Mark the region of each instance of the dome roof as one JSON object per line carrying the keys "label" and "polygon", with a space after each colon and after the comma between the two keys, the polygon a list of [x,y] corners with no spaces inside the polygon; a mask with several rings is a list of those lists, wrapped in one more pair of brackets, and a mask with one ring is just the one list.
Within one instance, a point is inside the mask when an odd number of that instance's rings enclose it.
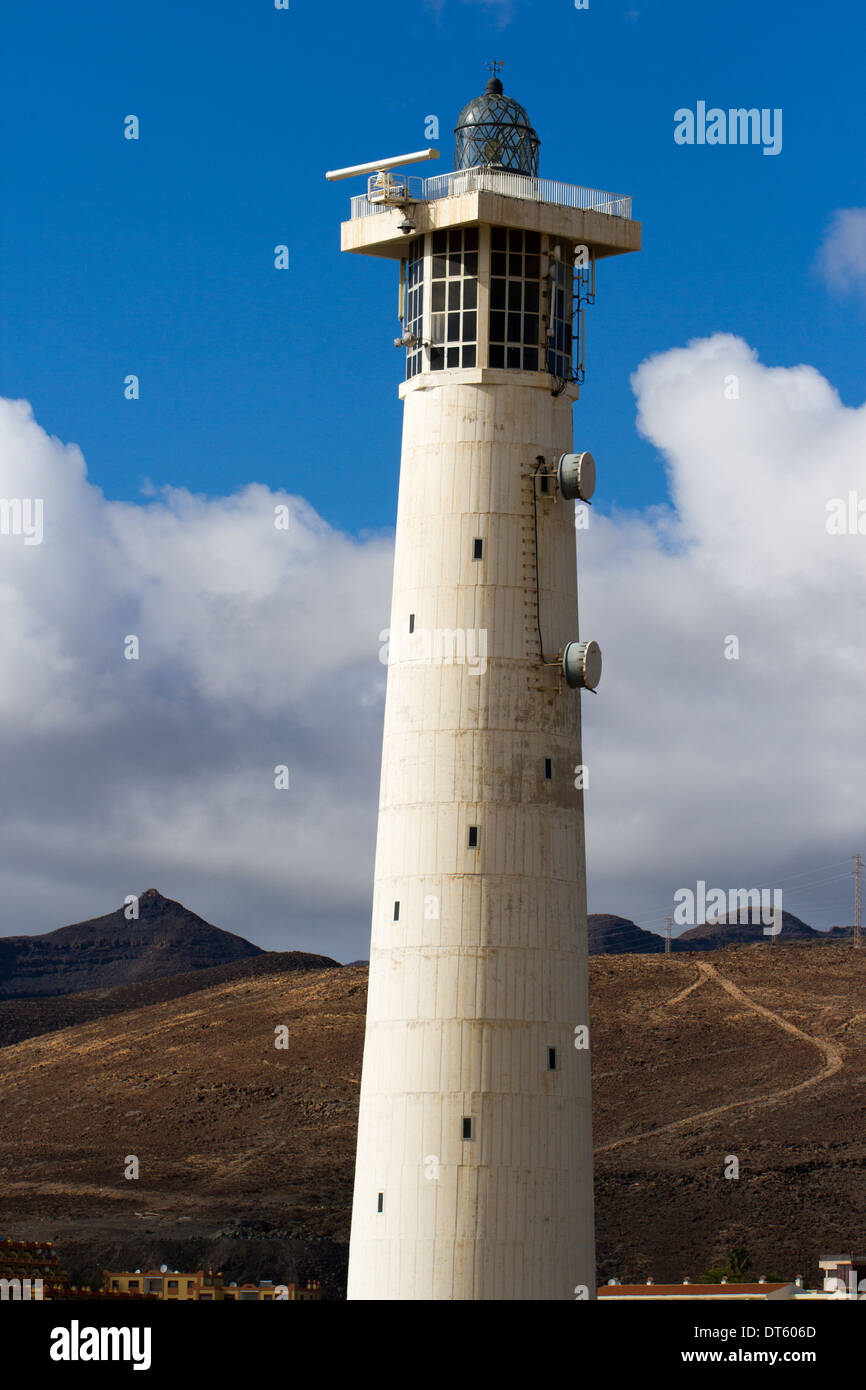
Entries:
{"label": "dome roof", "polygon": [[537,176],[540,139],[530,123],[526,110],[515,100],[504,95],[501,81],[496,76],[487,83],[485,92],[467,105],[460,113],[455,130],[455,169],[490,166]]}

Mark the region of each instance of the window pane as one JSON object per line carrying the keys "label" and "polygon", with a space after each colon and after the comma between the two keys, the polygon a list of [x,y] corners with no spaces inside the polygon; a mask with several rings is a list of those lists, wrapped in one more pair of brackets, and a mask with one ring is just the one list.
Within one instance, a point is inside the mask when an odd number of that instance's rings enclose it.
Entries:
{"label": "window pane", "polygon": [[464,260],[464,273],[467,275],[477,275],[478,265],[478,256],[476,252],[466,253]]}
{"label": "window pane", "polygon": [[525,247],[527,252],[540,252],[540,233],[527,231],[525,234]]}
{"label": "window pane", "polygon": [[449,275],[453,277],[459,277],[462,272],[462,256],[460,252],[449,252],[448,258],[449,268]]}
{"label": "window pane", "polygon": [[474,367],[476,364],[476,345],[464,346],[462,351],[463,355],[463,360],[462,364],[464,368],[469,367]]}
{"label": "window pane", "polygon": [[463,301],[463,308],[473,309],[477,307],[477,281],[473,279],[464,280]]}
{"label": "window pane", "polygon": [[432,274],[433,278],[444,278],[446,273],[446,261],[444,257],[440,256],[434,256],[432,262]]}
{"label": "window pane", "polygon": [[524,370],[533,371],[538,370],[538,348],[524,348],[523,361]]}
{"label": "window pane", "polygon": [[491,274],[494,276],[504,276],[507,272],[507,256],[503,253],[493,253],[491,256]]}
{"label": "window pane", "polygon": [[527,315],[524,316],[524,325],[523,342],[531,344],[536,344],[538,340],[539,326],[539,320],[537,315]]}
{"label": "window pane", "polygon": [[435,255],[442,254],[446,251],[447,239],[447,234],[443,231],[437,231],[432,234],[432,250]]}
{"label": "window pane", "polygon": [[447,368],[454,368],[459,367],[459,361],[460,351],[459,347],[449,347],[447,350]]}
{"label": "window pane", "polygon": [[449,313],[447,317],[447,338],[449,342],[459,341],[460,337],[460,317],[459,313]]}
{"label": "window pane", "polygon": [[477,337],[476,322],[477,317],[475,312],[464,312],[463,317],[463,330],[462,337],[464,342],[473,342]]}
{"label": "window pane", "polygon": [[489,348],[489,363],[490,367],[500,368],[504,366],[504,347],[500,345],[495,345],[491,344]]}
{"label": "window pane", "polygon": [[523,234],[521,230],[517,229],[511,229],[509,233],[509,248],[513,251],[521,251],[523,246]]}
{"label": "window pane", "polygon": [[509,262],[509,276],[522,277],[523,271],[523,259],[521,255],[517,254],[509,254],[508,260]]}
{"label": "window pane", "polygon": [[430,354],[431,370],[442,370],[444,367],[444,348],[440,347],[433,347]]}
{"label": "window pane", "polygon": [[521,342],[521,315],[518,313],[508,313],[508,341],[513,342]]}
{"label": "window pane", "polygon": [[518,280],[509,280],[508,285],[508,306],[509,310],[520,311],[522,303],[522,282]]}
{"label": "window pane", "polygon": [[465,229],[464,236],[464,250],[471,251],[477,250],[479,242],[479,229],[477,227]]}
{"label": "window pane", "polygon": [[460,280],[448,282],[448,309],[460,309]]}
{"label": "window pane", "polygon": [[521,348],[508,347],[507,350],[507,366],[510,368],[520,368],[521,364]]}
{"label": "window pane", "polygon": [[446,306],[446,288],[444,280],[432,283],[432,310],[435,312],[444,310]]}
{"label": "window pane", "polygon": [[496,310],[505,308],[506,300],[506,283],[504,279],[496,279],[491,281],[491,308]]}
{"label": "window pane", "polygon": [[448,246],[449,252],[460,252],[461,248],[461,233],[462,229],[450,229],[448,236]]}
{"label": "window pane", "polygon": [[490,337],[492,341],[500,342],[504,342],[505,336],[505,315],[501,312],[492,312],[490,315]]}
{"label": "window pane", "polygon": [[506,229],[493,227],[491,231],[491,246],[493,250],[505,250],[506,246],[506,240],[507,236]]}
{"label": "window pane", "polygon": [[536,279],[540,278],[540,257],[535,255],[531,256],[527,256],[525,262],[525,272],[528,279]]}
{"label": "window pane", "polygon": [[529,282],[524,287],[524,308],[526,313],[537,313],[539,306],[539,284]]}

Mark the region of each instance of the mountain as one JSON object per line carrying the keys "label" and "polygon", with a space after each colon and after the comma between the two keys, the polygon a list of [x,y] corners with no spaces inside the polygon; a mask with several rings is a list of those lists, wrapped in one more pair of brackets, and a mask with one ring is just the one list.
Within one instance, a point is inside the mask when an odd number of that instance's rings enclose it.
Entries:
{"label": "mountain", "polygon": [[41,935],[0,937],[0,999],[62,995],[140,982],[203,969],[262,954],[261,948],[241,937],[211,925],[179,903],[163,897],[156,889],[148,889],[139,896],[137,920],[127,920],[124,907],[101,917],[63,927]]}
{"label": "mountain", "polygon": [[781,930],[775,938],[766,934],[767,929],[760,919],[760,912],[748,909],[738,912],[721,915],[717,919],[686,930],[678,935],[673,944],[675,950],[711,950],[732,945],[764,942],[768,943],[825,939],[827,934],[812,928],[791,913],[783,910]]}
{"label": "mountain", "polygon": [[141,982],[73,994],[0,999],[0,1048],[34,1037],[73,1027],[154,1004],[165,1004],[236,980],[250,981],[260,976],[344,968],[331,958],[314,954],[295,952],[266,952],[215,966]]}
{"label": "mountain", "polygon": [[588,931],[588,950],[590,955],[629,954],[648,954],[664,951],[664,939],[656,933],[640,928],[631,920],[612,914],[589,914],[587,919]]}

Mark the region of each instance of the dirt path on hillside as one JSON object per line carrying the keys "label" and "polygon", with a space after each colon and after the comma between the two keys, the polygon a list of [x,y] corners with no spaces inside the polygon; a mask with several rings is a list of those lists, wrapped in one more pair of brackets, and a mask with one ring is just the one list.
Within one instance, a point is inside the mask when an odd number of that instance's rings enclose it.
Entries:
{"label": "dirt path on hillside", "polygon": [[603,1153],[692,1126],[710,1118],[738,1109],[753,1111],[794,1095],[820,1083],[839,1071],[843,1065],[843,1055],[839,1047],[830,1041],[806,1033],[775,1012],[756,1002],[730,980],[720,974],[716,967],[708,963],[696,962],[699,976],[691,985],[665,1002],[664,1007],[671,1007],[703,984],[713,981],[739,1002],[796,1038],[817,1048],[824,1058],[824,1065],[819,1071],[792,1086],[787,1086],[759,1099],[733,1102],[696,1113],[674,1122],[597,1147],[594,1153]]}

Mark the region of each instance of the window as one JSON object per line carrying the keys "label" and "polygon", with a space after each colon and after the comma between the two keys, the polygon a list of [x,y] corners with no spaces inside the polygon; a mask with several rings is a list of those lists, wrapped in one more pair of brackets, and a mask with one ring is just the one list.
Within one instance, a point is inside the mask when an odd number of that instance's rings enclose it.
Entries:
{"label": "window", "polygon": [[140,1286],[139,1284],[139,1280],[135,1279],[130,1279],[128,1283],[128,1287],[130,1290],[134,1289],[138,1290]]}
{"label": "window", "polygon": [[393,919],[395,922],[399,920],[400,912],[400,904],[399,900],[395,900],[394,904],[393,915]]}
{"label": "window", "polygon": [[560,259],[555,261],[551,255],[550,307],[548,335],[547,369],[552,375],[570,380],[572,373],[573,260],[573,247],[571,243],[560,243]]}
{"label": "window", "polygon": [[477,360],[478,228],[454,228],[432,233],[431,290],[431,333],[430,370],[475,367]]}
{"label": "window", "polygon": [[549,492],[549,475],[543,472],[540,476],[540,489],[541,493],[547,495]]}
{"label": "window", "polygon": [[548,757],[544,759],[544,775],[546,780],[552,780],[552,759]]}
{"label": "window", "polygon": [[383,1192],[379,1192],[377,1200],[377,1213],[383,1213],[383,1208],[384,1196]]}
{"label": "window", "polygon": [[548,1069],[552,1071],[557,1069],[557,1053],[555,1048],[548,1048]]}
{"label": "window", "polygon": [[405,329],[414,336],[415,341],[407,347],[406,378],[410,379],[423,370],[423,281],[424,259],[424,237],[420,236],[412,242],[407,264],[406,283],[407,299]]}
{"label": "window", "polygon": [[463,1117],[462,1124],[462,1137],[464,1141],[468,1141],[472,1139],[472,1121],[471,1117]]}
{"label": "window", "polygon": [[414,633],[415,623],[415,614],[413,613],[409,615],[408,625],[408,629],[410,634]]}
{"label": "window", "polygon": [[468,832],[468,848],[477,848],[478,844],[478,826],[470,826]]}
{"label": "window", "polygon": [[489,366],[535,371],[540,370],[541,242],[539,233],[493,227],[491,231],[491,266],[489,334]]}
{"label": "window", "polygon": [[168,1289],[178,1289],[178,1280],[168,1280],[167,1285]]}
{"label": "window", "polygon": [[473,560],[478,561],[483,558],[483,538],[475,538],[473,542]]}

